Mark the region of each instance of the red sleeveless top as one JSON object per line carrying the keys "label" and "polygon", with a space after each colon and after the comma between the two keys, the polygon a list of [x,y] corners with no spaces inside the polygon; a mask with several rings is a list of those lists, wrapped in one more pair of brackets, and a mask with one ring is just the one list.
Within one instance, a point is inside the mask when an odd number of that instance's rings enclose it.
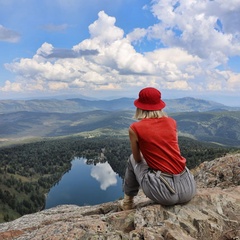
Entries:
{"label": "red sleeveless top", "polygon": [[183,171],[186,165],[186,159],[183,157],[181,155],[178,143],[177,130],[177,125],[175,120],[169,117],[163,117],[159,118],[147,118],[133,123],[130,127],[136,134],[138,138],[139,147],[141,152],[149,167],[155,170],[159,170],[166,173],[174,174],[178,174]]}

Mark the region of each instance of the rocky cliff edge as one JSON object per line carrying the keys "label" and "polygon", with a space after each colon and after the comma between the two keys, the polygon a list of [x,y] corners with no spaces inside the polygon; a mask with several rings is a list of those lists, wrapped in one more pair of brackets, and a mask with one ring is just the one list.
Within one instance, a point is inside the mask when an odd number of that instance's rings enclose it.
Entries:
{"label": "rocky cliff edge", "polygon": [[78,239],[105,240],[131,239],[138,240],[142,239],[167,240],[191,240],[195,239],[208,240],[225,240],[229,239],[236,240],[240,239],[240,154],[235,154],[222,157],[209,162],[205,162],[192,171],[197,182],[198,188],[197,195],[187,204],[168,207],[156,204],[151,201],[140,191],[138,195],[135,199],[136,209],[127,211],[119,211],[119,201],[112,202],[93,206],[87,206],[81,207],[73,205],[64,205],[32,214],[24,216],[11,222],[0,224],[0,240],[7,240],[13,239],[20,240],[74,240]]}

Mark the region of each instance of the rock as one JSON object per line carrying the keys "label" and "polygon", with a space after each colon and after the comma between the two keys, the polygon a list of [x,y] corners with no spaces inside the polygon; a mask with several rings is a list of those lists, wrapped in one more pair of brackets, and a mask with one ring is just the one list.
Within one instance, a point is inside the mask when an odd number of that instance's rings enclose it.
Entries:
{"label": "rock", "polygon": [[84,239],[89,240],[100,239],[109,240],[128,239],[141,240],[139,239],[156,240],[190,240],[194,239],[207,240],[225,240],[230,239],[235,240],[240,239],[240,193],[239,178],[240,154],[228,155],[210,162],[203,163],[193,171],[197,181],[198,189],[197,195],[187,204],[171,206],[162,206],[154,203],[143,195],[142,190],[135,198],[136,209],[125,211],[119,211],[119,201],[112,202],[93,206],[87,206],[81,207],[73,205],[64,205],[32,214],[24,216],[11,222],[0,224],[0,240],[7,240],[13,239],[18,240],[43,240]]}
{"label": "rock", "polygon": [[205,162],[201,163],[197,168],[192,171],[198,184],[198,187],[204,187],[202,188],[211,187],[216,187],[227,188],[232,186],[236,186],[240,185],[240,154],[231,155],[229,154],[225,156],[217,159],[213,161]]}

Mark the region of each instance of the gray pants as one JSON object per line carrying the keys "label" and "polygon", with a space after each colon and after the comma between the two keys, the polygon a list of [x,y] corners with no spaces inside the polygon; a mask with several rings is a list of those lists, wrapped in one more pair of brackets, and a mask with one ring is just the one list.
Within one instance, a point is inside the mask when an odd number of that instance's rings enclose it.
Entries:
{"label": "gray pants", "polygon": [[[174,175],[167,177],[165,175],[162,181],[161,171],[153,172],[149,171],[149,167],[145,161],[137,163],[134,159],[132,154],[129,159],[125,175],[124,184],[124,193],[129,196],[136,196],[138,192],[140,187],[141,187],[145,195],[150,199],[157,203],[164,205],[172,205],[180,203],[184,203],[189,201],[193,198],[196,193],[196,184],[193,176],[187,168],[185,173],[181,175],[179,174]],[[169,190],[169,186],[166,185],[169,185],[175,192]]]}

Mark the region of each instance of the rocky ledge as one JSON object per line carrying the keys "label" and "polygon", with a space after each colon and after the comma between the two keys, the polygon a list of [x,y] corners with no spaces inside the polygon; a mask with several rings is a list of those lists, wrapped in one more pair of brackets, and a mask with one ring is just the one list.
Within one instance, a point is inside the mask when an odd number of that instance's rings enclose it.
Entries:
{"label": "rocky ledge", "polygon": [[81,207],[73,205],[65,205],[42,211],[34,214],[26,215],[11,222],[0,224],[0,240],[7,240],[13,239],[20,240],[45,240],[100,239],[109,240],[126,239],[143,240],[141,239],[168,240],[191,240],[195,239],[208,240],[225,240],[229,239],[236,240],[240,239],[240,154],[234,154],[203,163],[193,171],[198,185],[198,191],[196,196],[187,204],[168,207],[159,205],[147,199],[141,191],[135,199],[136,209],[127,211],[119,211],[119,201],[92,206],[87,206]]}

